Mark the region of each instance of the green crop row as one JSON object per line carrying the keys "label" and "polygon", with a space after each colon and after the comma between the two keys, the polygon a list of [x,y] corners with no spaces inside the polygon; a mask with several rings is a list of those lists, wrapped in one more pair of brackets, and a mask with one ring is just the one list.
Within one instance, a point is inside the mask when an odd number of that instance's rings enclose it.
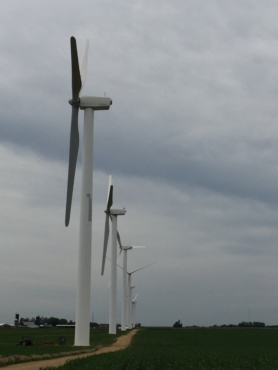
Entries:
{"label": "green crop row", "polygon": [[[149,329],[143,329],[135,335],[132,345],[127,349],[122,351],[94,356],[83,359],[74,360],[59,368],[59,370],[140,370],[177,370],[181,369],[190,370],[278,370],[278,331],[271,329],[185,329],[168,330],[166,329],[159,330]],[[49,370],[52,368],[46,368],[43,370]]]}

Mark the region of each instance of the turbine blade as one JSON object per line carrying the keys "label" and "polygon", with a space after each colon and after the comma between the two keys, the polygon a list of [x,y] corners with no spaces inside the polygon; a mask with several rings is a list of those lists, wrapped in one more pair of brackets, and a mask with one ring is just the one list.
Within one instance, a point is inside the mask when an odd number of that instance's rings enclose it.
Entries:
{"label": "turbine blade", "polygon": [[142,248],[146,248],[146,246],[132,246],[132,249]]}
{"label": "turbine blade", "polygon": [[113,203],[113,185],[111,185],[109,191],[108,199],[107,203],[107,207],[106,211],[109,212],[111,207]]}
{"label": "turbine blade", "polygon": [[[121,266],[117,263],[117,266],[123,270],[123,267]],[[107,255],[106,258],[107,259],[111,261],[111,260]],[[128,273],[128,272],[127,271],[127,273]]]}
{"label": "turbine blade", "polygon": [[140,270],[152,265],[156,263],[157,263],[157,261],[152,263],[151,263],[138,269],[131,271],[130,274],[132,274]]}
{"label": "turbine blade", "polygon": [[117,257],[117,264],[118,264],[121,254],[121,249]]}
{"label": "turbine blade", "polygon": [[[117,237],[119,245],[120,246],[118,255],[117,260],[117,265],[118,263],[119,260],[123,249],[121,241],[119,232],[117,230]],[[121,266],[118,265],[120,268]]]}
{"label": "turbine blade", "polygon": [[116,265],[123,270],[123,267],[118,264]]}
{"label": "turbine blade", "polygon": [[82,85],[80,72],[79,65],[77,49],[76,40],[73,36],[70,40],[71,46],[71,56],[72,76],[72,99],[75,104],[79,101],[79,95]]}
{"label": "turbine blade", "polygon": [[109,175],[108,186],[107,200],[107,204],[108,202],[110,190],[110,188],[112,184],[112,177],[113,176]]}
{"label": "turbine blade", "polygon": [[81,77],[82,85],[81,89],[82,89],[84,85],[86,80],[87,70],[88,53],[89,49],[89,40],[86,40],[86,43],[82,60],[80,73]]}
{"label": "turbine blade", "polygon": [[120,235],[118,231],[117,232],[117,238],[120,248],[120,253],[118,254],[121,254],[122,250],[122,245]]}
{"label": "turbine blade", "polygon": [[109,216],[110,215],[106,214],[105,226],[104,235],[103,256],[102,261],[102,266],[101,275],[105,274],[104,273],[105,264],[107,248],[109,235]]}
{"label": "turbine blade", "polygon": [[68,226],[70,218],[71,207],[73,190],[75,173],[78,154],[79,144],[78,118],[79,107],[73,106],[72,107],[71,129],[70,138],[69,161],[68,174],[67,195],[66,206],[66,210],[65,225]]}
{"label": "turbine blade", "polygon": [[106,211],[109,211],[113,203],[113,188],[112,181],[112,177],[110,174],[109,178],[108,185],[107,204],[107,208]]}
{"label": "turbine blade", "polygon": [[[110,186],[113,185],[112,180],[112,175],[109,175],[108,187],[108,191],[109,193]],[[107,199],[108,201],[108,196]]]}

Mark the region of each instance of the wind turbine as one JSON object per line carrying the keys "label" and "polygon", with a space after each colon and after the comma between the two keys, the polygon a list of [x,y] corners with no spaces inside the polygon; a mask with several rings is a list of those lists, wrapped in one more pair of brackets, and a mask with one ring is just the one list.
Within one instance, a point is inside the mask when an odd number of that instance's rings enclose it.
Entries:
{"label": "wind turbine", "polygon": [[132,329],[132,322],[131,324],[132,318],[132,289],[136,287],[134,286],[132,286],[131,283],[132,278],[132,274],[147,267],[152,265],[156,263],[157,262],[154,262],[137,269],[130,272],[127,271],[128,279],[128,286],[127,290],[128,294],[127,299],[128,304],[127,317],[127,325],[128,329]]}
{"label": "wind turbine", "polygon": [[80,71],[79,65],[76,41],[72,36],[70,40],[71,48],[72,92],[72,99],[68,102],[72,107],[69,159],[65,225],[69,226],[74,181],[79,145],[78,114],[80,109],[84,110],[83,152],[82,177],[81,203],[80,216],[78,272],[76,315],[75,335],[74,346],[89,346],[90,322],[90,291],[91,269],[91,249],[92,227],[92,184],[93,162],[93,137],[94,115],[94,110],[108,110],[113,101],[108,97],[80,96],[81,90],[85,83],[89,44],[87,40]]}
{"label": "wind turbine", "polygon": [[125,208],[121,209],[112,209],[113,199],[113,192],[112,177],[110,174],[108,188],[107,204],[105,212],[106,213],[104,235],[103,255],[101,275],[103,275],[105,267],[106,254],[109,235],[109,218],[111,218],[112,224],[111,247],[111,274],[110,299],[109,322],[109,334],[116,334],[116,299],[117,277],[117,239],[119,240],[120,237],[117,231],[117,216],[125,215],[126,211]]}
{"label": "wind turbine", "polygon": [[123,286],[122,295],[123,293],[122,300],[122,326],[121,324],[122,331],[126,331],[127,322],[127,318],[128,306],[127,298],[129,295],[127,289],[127,251],[136,248],[145,248],[145,246],[132,246],[130,245],[126,246],[122,246],[121,239],[120,240],[120,235],[118,232],[118,240],[120,248],[120,255],[123,250]]}
{"label": "wind turbine", "polygon": [[[132,299],[130,298],[132,297],[131,290],[136,287],[131,285],[132,274],[140,270],[152,265],[156,263],[157,262],[154,262],[137,269],[130,272],[127,271],[126,273],[128,277],[127,282],[127,284],[126,293],[127,291],[126,298],[127,313],[126,324],[128,329],[131,329],[131,310],[132,302],[131,304]],[[117,266],[122,269],[124,268],[119,265]]]}
{"label": "wind turbine", "polygon": [[135,297],[132,300],[132,328],[134,327],[135,319],[136,306],[137,302],[138,292]]}

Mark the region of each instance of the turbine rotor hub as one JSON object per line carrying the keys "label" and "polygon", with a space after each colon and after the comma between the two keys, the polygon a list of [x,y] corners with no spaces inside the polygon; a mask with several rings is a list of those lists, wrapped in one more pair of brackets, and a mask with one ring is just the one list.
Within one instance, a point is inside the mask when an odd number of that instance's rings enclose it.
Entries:
{"label": "turbine rotor hub", "polygon": [[76,102],[72,99],[71,99],[68,101],[71,106],[79,107],[80,105],[80,100],[79,98],[77,102]]}

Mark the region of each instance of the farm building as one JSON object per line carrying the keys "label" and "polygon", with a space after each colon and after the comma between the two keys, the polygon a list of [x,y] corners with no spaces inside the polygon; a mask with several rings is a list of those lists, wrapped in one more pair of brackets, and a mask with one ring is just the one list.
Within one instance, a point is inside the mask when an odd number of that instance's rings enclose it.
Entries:
{"label": "farm building", "polygon": [[13,328],[14,326],[14,325],[6,323],[0,323],[0,328]]}

